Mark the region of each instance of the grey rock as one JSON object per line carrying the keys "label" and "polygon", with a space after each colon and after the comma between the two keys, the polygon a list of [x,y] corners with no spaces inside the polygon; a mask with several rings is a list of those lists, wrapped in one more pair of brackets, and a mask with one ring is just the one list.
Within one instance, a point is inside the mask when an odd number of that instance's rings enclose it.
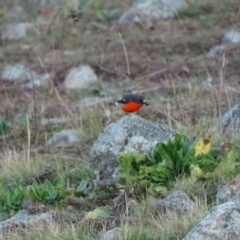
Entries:
{"label": "grey rock", "polygon": [[120,230],[120,228],[114,228],[102,234],[98,240],[111,240],[115,239],[119,236]]}
{"label": "grey rock", "polygon": [[238,176],[231,181],[231,182],[224,186],[219,188],[216,197],[217,199],[217,203],[220,204],[231,201],[236,201],[240,202],[240,175],[238,175]]}
{"label": "grey rock", "polygon": [[44,118],[42,119],[41,120],[41,125],[56,124],[62,124],[67,122],[68,120],[69,119],[61,118]]}
{"label": "grey rock", "polygon": [[75,67],[71,69],[70,70],[65,79],[63,83],[63,87],[67,89],[83,89],[88,87],[92,84],[98,82],[98,78],[97,76],[91,67],[87,65],[80,65],[82,66]]}
{"label": "grey rock", "polygon": [[33,28],[34,26],[34,24],[28,23],[14,23],[10,24],[7,24],[4,28],[1,33],[1,39],[4,40],[16,40],[25,38],[27,35],[27,31]]}
{"label": "grey rock", "polygon": [[87,98],[86,98],[72,104],[72,107],[78,108],[83,107],[90,107],[95,106],[99,104],[103,104],[110,101],[110,98],[93,97],[89,97]]}
{"label": "grey rock", "polygon": [[236,43],[240,43],[240,32],[233,30],[231,30],[225,34],[222,40],[222,44]]}
{"label": "grey rock", "polygon": [[23,7],[21,6],[16,6],[12,8],[9,12],[7,16],[10,21],[19,21],[26,17],[26,13]]}
{"label": "grey rock", "polygon": [[151,22],[156,19],[165,19],[174,17],[177,11],[183,8],[187,7],[187,3],[183,0],[136,0],[127,12],[123,14],[119,20],[119,23],[138,23],[143,21],[150,22]]}
{"label": "grey rock", "polygon": [[227,51],[233,49],[238,48],[238,44],[240,44],[240,32],[234,30],[230,30],[230,31],[226,33],[223,37],[221,41],[221,44],[214,46],[211,48],[207,55],[207,57],[211,57],[209,58],[215,57],[220,54],[222,54]]}
{"label": "grey rock", "polygon": [[35,21],[35,25],[38,26],[42,26],[47,24],[49,22],[43,18],[44,17],[38,16],[37,17]]}
{"label": "grey rock", "polygon": [[67,129],[63,130],[54,134],[51,138],[47,140],[47,145],[51,146],[60,147],[71,147],[77,144],[79,144],[80,140],[79,137],[79,133],[77,130],[71,129]]}
{"label": "grey rock", "polygon": [[50,74],[42,74],[44,75],[39,74],[32,70],[28,67],[22,64],[18,63],[17,64],[11,65],[7,65],[3,70],[1,74],[1,78],[5,80],[14,82],[19,83],[24,83],[23,87],[24,86],[27,88],[31,88],[41,86],[45,84],[49,81],[50,77]]}
{"label": "grey rock", "polygon": [[0,222],[0,231],[2,231],[7,228],[14,226],[14,227],[19,226],[26,226],[30,225],[35,224],[40,221],[50,222],[52,218],[51,214],[47,213],[33,214],[29,214],[29,213],[26,209],[19,211],[16,215],[11,218]]}
{"label": "grey rock", "polygon": [[207,56],[207,57],[211,58],[223,53],[224,53],[227,48],[227,46],[222,44],[218,45],[217,45],[211,48],[208,53]]}
{"label": "grey rock", "polygon": [[200,90],[208,91],[212,90],[213,87],[212,84],[213,79],[211,75],[208,73],[208,75],[207,79],[203,81],[200,85]]}
{"label": "grey rock", "polygon": [[174,212],[179,214],[192,212],[195,208],[196,207],[194,202],[189,198],[187,194],[182,191],[178,190],[179,191],[175,191],[171,194],[165,198],[160,200],[157,204],[157,207],[162,211],[167,214]]}
{"label": "grey rock", "polygon": [[123,117],[115,122],[106,127],[95,142],[91,150],[90,155],[90,161],[94,167],[102,172],[104,178],[111,178],[112,174],[116,173],[117,163],[117,158],[120,152],[131,153],[135,152],[139,152],[146,153],[152,148],[159,142],[165,142],[169,139],[174,137],[176,132],[172,129],[165,125],[160,125],[160,124],[148,121],[139,116],[135,114],[128,114]]}
{"label": "grey rock", "polygon": [[[80,1],[78,0],[64,0],[64,4],[66,4],[66,7],[67,5],[70,9],[77,10],[78,10],[79,4]],[[40,1],[38,0],[42,6],[47,4],[58,5],[62,4],[63,2],[62,0],[40,0]]]}
{"label": "grey rock", "polygon": [[33,79],[31,80],[29,80],[29,82],[23,85],[26,88],[31,88],[29,89],[36,87],[40,87],[47,84],[49,81],[51,76],[49,75],[51,74],[46,73],[41,75],[36,73],[33,76],[32,74]]}
{"label": "grey rock", "polygon": [[224,113],[221,118],[221,125],[220,127],[223,132],[224,133],[228,135],[231,134],[239,135],[240,133],[240,106],[239,104],[235,105],[235,106]]}
{"label": "grey rock", "polygon": [[192,230],[187,234],[183,240],[191,240],[195,239],[200,240],[221,240],[225,239],[238,240],[240,239],[240,204],[237,202],[228,202],[217,206],[210,210],[210,211]]}

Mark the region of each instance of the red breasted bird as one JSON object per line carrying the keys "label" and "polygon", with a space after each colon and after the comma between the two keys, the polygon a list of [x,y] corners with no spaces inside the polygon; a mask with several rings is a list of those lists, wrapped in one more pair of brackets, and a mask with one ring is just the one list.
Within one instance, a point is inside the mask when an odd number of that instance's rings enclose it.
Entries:
{"label": "red breasted bird", "polygon": [[110,103],[110,105],[121,106],[121,108],[124,112],[131,113],[136,112],[144,105],[148,106],[149,105],[146,101],[144,97],[144,96],[136,94],[129,94],[127,95],[123,95],[123,97],[115,102],[116,103]]}

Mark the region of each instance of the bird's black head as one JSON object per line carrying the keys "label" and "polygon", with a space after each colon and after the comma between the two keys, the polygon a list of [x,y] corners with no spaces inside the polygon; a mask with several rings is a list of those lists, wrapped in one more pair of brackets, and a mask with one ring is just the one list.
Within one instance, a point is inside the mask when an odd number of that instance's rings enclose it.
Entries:
{"label": "bird's black head", "polygon": [[145,104],[146,106],[150,106],[149,105],[146,101],[144,96],[137,94],[127,94],[129,95],[125,95],[117,102],[122,103],[127,103],[132,101],[140,104]]}

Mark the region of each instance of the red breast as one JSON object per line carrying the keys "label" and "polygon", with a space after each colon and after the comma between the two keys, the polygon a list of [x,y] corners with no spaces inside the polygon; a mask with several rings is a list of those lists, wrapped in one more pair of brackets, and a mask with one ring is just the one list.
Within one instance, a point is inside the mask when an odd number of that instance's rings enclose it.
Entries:
{"label": "red breast", "polygon": [[133,102],[135,101],[131,101],[129,102],[128,102],[122,105],[121,108],[124,112],[132,113],[138,111],[143,105],[144,104]]}

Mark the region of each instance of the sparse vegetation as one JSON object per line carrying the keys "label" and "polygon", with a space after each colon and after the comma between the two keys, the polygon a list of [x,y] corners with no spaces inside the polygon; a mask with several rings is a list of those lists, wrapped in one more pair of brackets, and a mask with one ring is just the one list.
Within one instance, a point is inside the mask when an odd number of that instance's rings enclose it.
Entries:
{"label": "sparse vegetation", "polygon": [[[55,8],[51,5],[39,10],[40,6],[31,5],[30,1],[21,0],[18,4],[28,10],[21,21],[35,23],[39,14],[47,19],[47,23],[34,28],[25,39],[0,41],[0,73],[7,64],[25,62],[33,69],[40,73],[45,73],[51,70],[56,73],[49,86],[25,89],[17,83],[0,80],[0,220],[6,219],[22,209],[24,201],[29,200],[46,204],[53,213],[53,220],[50,224],[40,223],[36,226],[8,230],[0,233],[0,239],[84,239],[97,237],[101,231],[112,229],[113,218],[121,228],[119,239],[134,240],[173,240],[182,239],[189,230],[203,217],[211,206],[215,204],[217,187],[226,183],[240,172],[239,161],[239,149],[234,147],[234,152],[225,145],[225,151],[218,152],[221,143],[232,143],[231,147],[239,145],[239,139],[226,136],[214,128],[222,113],[239,101],[239,48],[231,49],[219,58],[207,58],[206,53],[213,46],[219,43],[226,30],[239,27],[239,0],[223,1],[215,0],[203,1],[189,0],[189,7],[178,12],[175,18],[164,21],[155,21],[150,29],[143,24],[129,26],[117,29],[114,24],[122,13],[130,6],[130,1],[90,0],[80,1],[78,11],[73,11],[64,3]],[[154,150],[147,155],[138,153],[129,155],[123,154],[119,155],[120,178],[118,183],[99,184],[99,174],[88,166],[89,151],[98,134],[110,123],[121,117],[122,113],[110,107],[105,103],[91,106],[71,107],[73,103],[88,97],[115,97],[125,92],[142,92],[150,103],[150,107],[142,109],[138,114],[149,120],[167,124],[188,136],[178,135],[176,139],[165,144],[158,144]],[[182,190],[194,198],[199,209],[192,215],[187,215],[167,217],[153,209],[157,198],[175,190]],[[60,86],[69,67],[77,65],[79,61],[92,66],[98,75],[100,82],[94,88],[82,91],[63,91]],[[47,139],[57,131],[71,128],[78,129],[80,134],[80,145],[68,148],[58,148],[46,146]],[[194,142],[211,135],[213,140],[210,152],[195,157]],[[7,14],[14,5],[13,0],[6,3],[0,3],[0,31],[10,20]],[[41,120],[46,118],[65,118],[66,122],[54,124],[42,124]],[[210,75],[212,87],[205,89],[201,85]],[[127,52],[127,63],[123,45]],[[135,192],[129,192],[129,185]]]}

